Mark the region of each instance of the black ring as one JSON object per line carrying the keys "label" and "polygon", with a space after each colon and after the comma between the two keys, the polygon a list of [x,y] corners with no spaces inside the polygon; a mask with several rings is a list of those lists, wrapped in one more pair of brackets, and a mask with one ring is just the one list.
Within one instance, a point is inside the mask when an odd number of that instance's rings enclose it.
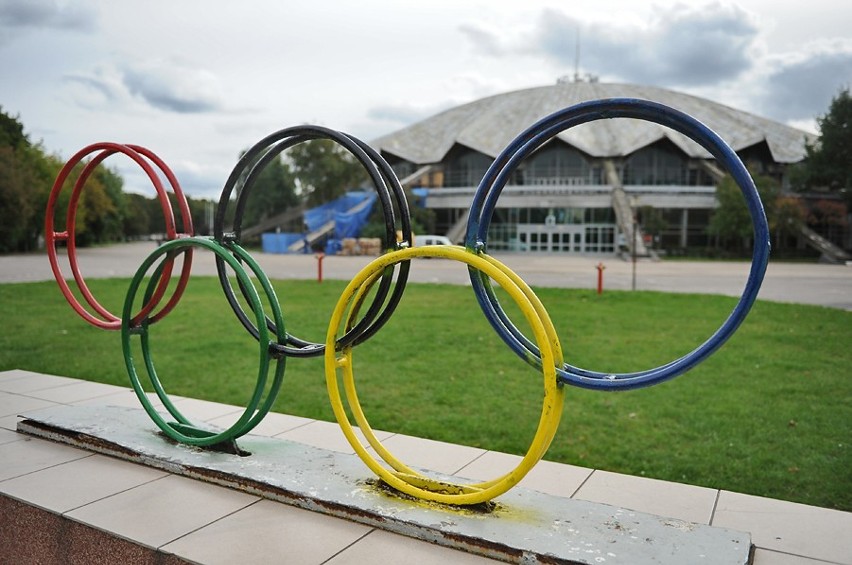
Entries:
{"label": "black ring", "polygon": [[[356,138],[340,132],[319,126],[306,125],[286,128],[269,135],[256,144],[241,157],[228,179],[222,192],[214,221],[214,238],[219,242],[239,244],[242,218],[248,197],[256,179],[270,161],[292,146],[312,139],[328,139],[340,145],[356,158],[367,171],[380,200],[385,221],[385,249],[392,250],[411,245],[412,240],[410,214],[404,192],[390,165],[375,150]],[[408,277],[410,263],[401,264],[393,292],[388,296],[393,280],[393,268],[384,274],[369,309],[356,326],[338,341],[343,346],[359,344],[376,333],[389,319],[402,296]],[[219,280],[229,304],[246,330],[256,338],[260,334],[238,301],[228,278],[224,261],[217,257],[216,261]],[[310,357],[322,355],[325,348],[324,343],[308,341],[288,333],[286,344],[276,344],[275,349],[281,355],[297,357]],[[237,198],[233,232],[226,234],[224,230],[225,217],[231,194],[239,185],[240,189]],[[390,194],[392,190],[400,214],[402,241],[397,242],[394,208]],[[274,322],[267,317],[267,328],[276,333]]]}

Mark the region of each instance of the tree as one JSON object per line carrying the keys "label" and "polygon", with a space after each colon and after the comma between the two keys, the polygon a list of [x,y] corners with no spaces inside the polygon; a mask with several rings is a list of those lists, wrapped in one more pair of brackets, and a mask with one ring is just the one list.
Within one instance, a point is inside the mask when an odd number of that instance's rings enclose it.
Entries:
{"label": "tree", "polygon": [[53,160],[47,157],[39,145],[32,145],[24,131],[24,126],[18,119],[3,112],[0,107],[0,252],[28,251],[36,248],[38,238],[43,226],[43,216],[52,177],[58,169]]}
{"label": "tree", "polygon": [[[745,200],[740,189],[736,183],[730,176],[726,176],[716,187],[716,196],[718,205],[711,218],[708,227],[708,232],[719,237],[720,241],[725,245],[731,247],[748,247],[753,233],[752,221]],[[771,177],[763,175],[752,175],[757,189],[763,203],[770,229],[774,229],[777,219],[777,205],[780,188],[779,183]]]}
{"label": "tree", "polygon": [[343,148],[331,140],[317,139],[298,144],[287,151],[301,194],[306,200],[308,204],[313,206],[329,202],[362,183],[366,178],[366,173],[362,165]]}
{"label": "tree", "polygon": [[105,186],[96,175],[91,175],[82,191],[77,210],[77,222],[75,228],[76,241],[77,245],[84,246],[100,242],[107,241],[106,233],[108,218],[115,216],[117,212],[115,204],[109,195]]}
{"label": "tree", "polygon": [[92,178],[103,187],[103,195],[107,202],[103,203],[100,210],[91,212],[90,219],[91,231],[97,242],[121,241],[124,237],[124,217],[126,213],[126,196],[123,190],[123,180],[117,171],[101,165],[93,173]]}
{"label": "tree", "polygon": [[807,159],[797,172],[796,181],[800,189],[827,188],[831,192],[844,193],[847,204],[852,204],[852,96],[848,87],[843,89],[834,97],[826,114],[817,118],[820,134],[818,143],[806,145]]}
{"label": "tree", "polygon": [[668,225],[663,215],[662,210],[648,206],[644,206],[639,209],[639,220],[643,230],[646,235],[652,236],[652,242],[656,242],[660,240],[661,233],[666,229]]}
{"label": "tree", "polygon": [[296,179],[290,166],[279,156],[268,163],[255,180],[247,199],[241,225],[245,227],[253,226],[266,218],[271,217],[299,204],[299,197],[296,191]]}
{"label": "tree", "polygon": [[773,218],[772,231],[775,237],[775,246],[780,249],[784,247],[784,242],[791,236],[795,236],[799,233],[801,225],[806,221],[808,213],[807,208],[800,198],[789,196],[779,196],[774,203],[772,217]]}
{"label": "tree", "polygon": [[807,217],[808,223],[819,226],[826,237],[833,239],[838,231],[847,226],[847,207],[843,202],[824,199],[820,199],[813,204]]}
{"label": "tree", "polygon": [[10,147],[0,147],[0,252],[10,252],[26,249],[28,237],[27,226],[35,211],[34,203],[29,193],[29,188],[35,184],[35,176],[32,170],[16,156],[16,152]]}
{"label": "tree", "polygon": [[0,105],[0,147],[9,147],[16,149],[23,146],[27,146],[30,144],[28,139],[24,132],[24,127],[17,117],[13,117],[5,113]]}
{"label": "tree", "polygon": [[125,213],[123,221],[123,230],[125,235],[130,238],[136,238],[141,236],[150,234],[150,208],[148,202],[148,198],[140,194],[134,193],[127,193],[125,199]]}

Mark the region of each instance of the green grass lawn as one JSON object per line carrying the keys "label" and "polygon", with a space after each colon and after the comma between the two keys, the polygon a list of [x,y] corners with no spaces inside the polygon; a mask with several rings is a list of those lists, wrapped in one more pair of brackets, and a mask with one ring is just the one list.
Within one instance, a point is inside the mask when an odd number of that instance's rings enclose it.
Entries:
{"label": "green grass lawn", "polygon": [[[782,499],[850,511],[852,505],[852,313],[817,307],[758,302],[739,332],[716,354],[693,371],[669,382],[636,391],[609,393],[568,388],[563,423],[545,459],[607,470]],[[514,453],[525,452],[538,420],[542,390],[541,375],[512,354],[488,326],[468,287],[411,284],[391,321],[372,339],[353,351],[359,396],[373,428]],[[735,301],[727,297],[636,292],[608,292],[601,296],[582,290],[536,289],[559,330],[567,361],[583,367],[616,372],[644,369],[680,357],[706,339],[729,313]],[[193,278],[184,298],[173,313],[150,329],[156,367],[169,393],[245,405],[257,375],[258,346],[236,322],[214,278]],[[118,333],[89,327],[68,307],[54,283],[0,284],[0,371],[16,368],[129,386]],[[345,282],[277,281],[275,285],[291,334],[322,342],[330,314]],[[332,421],[321,359],[289,359],[284,386],[273,410]],[[113,311],[120,311],[128,279],[90,281],[94,294]]]}

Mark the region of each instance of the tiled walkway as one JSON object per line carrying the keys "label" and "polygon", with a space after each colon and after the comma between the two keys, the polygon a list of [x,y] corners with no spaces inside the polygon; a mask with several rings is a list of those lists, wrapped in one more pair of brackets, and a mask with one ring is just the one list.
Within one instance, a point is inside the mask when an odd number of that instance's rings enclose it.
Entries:
{"label": "tiled walkway", "polygon": [[[31,552],[49,556],[51,549],[15,543],[7,533],[29,520],[44,530],[61,523],[67,533],[82,528],[98,541],[78,549],[88,552],[88,563],[105,562],[116,556],[109,540],[140,548],[140,555],[158,550],[161,562],[236,563],[360,564],[373,562],[422,564],[485,563],[491,560],[263,499],[251,495],[17,433],[18,415],[59,404],[139,405],[131,389],[15,370],[0,373],[0,563],[28,563]],[[755,565],[852,563],[852,514],[736,493],[624,475],[543,461],[524,480],[522,486],[555,495],[598,502],[677,519],[750,532],[756,548]],[[517,464],[516,456],[389,433],[383,443],[406,463],[450,474],[488,478]],[[348,453],[353,452],[336,424],[271,413],[254,432]],[[181,397],[181,409],[196,418],[212,422],[243,410],[237,407]],[[42,542],[51,543],[46,533]]]}

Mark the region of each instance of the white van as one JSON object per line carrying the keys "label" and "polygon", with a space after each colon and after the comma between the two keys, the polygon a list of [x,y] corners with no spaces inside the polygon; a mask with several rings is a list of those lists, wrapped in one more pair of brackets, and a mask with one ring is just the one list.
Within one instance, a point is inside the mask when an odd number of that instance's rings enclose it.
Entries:
{"label": "white van", "polygon": [[415,241],[414,243],[416,247],[422,246],[435,245],[452,245],[452,243],[447,237],[439,235],[415,235]]}

